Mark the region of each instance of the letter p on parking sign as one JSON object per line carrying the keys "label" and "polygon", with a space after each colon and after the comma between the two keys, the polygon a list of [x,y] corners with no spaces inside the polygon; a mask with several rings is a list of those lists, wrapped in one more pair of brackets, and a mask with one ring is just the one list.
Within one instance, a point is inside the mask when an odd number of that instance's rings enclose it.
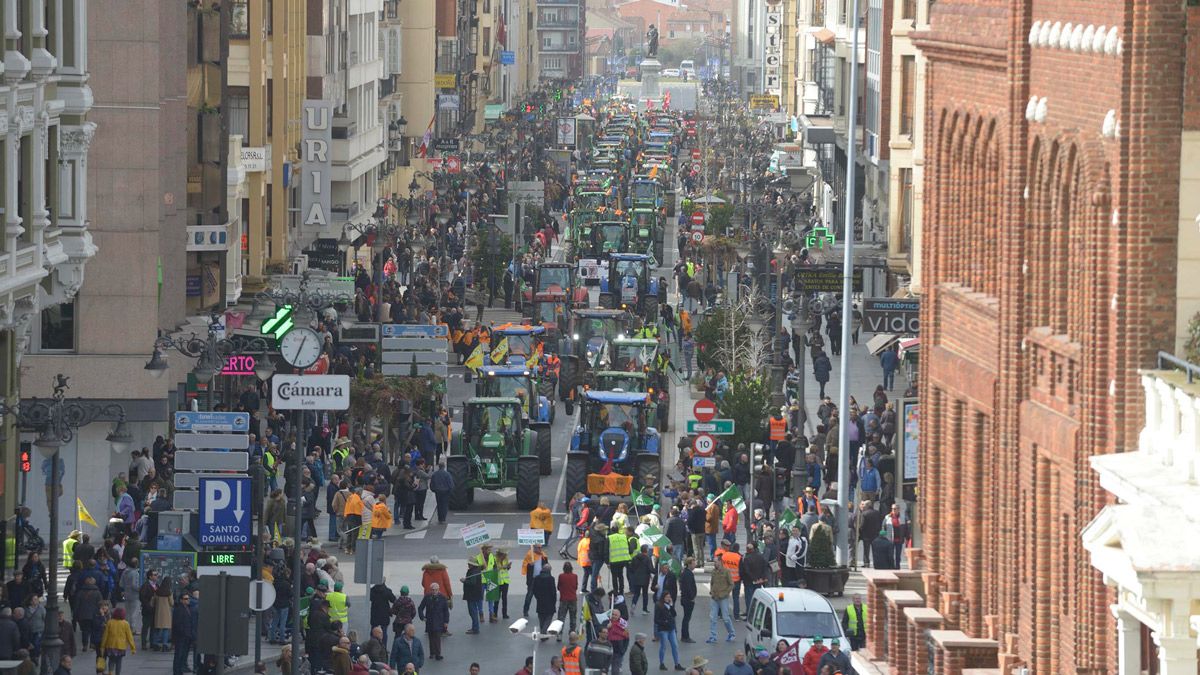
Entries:
{"label": "letter p on parking sign", "polygon": [[251,540],[251,478],[244,476],[202,477],[199,482],[199,504],[200,518],[198,535],[200,544],[204,546],[237,546],[248,545]]}

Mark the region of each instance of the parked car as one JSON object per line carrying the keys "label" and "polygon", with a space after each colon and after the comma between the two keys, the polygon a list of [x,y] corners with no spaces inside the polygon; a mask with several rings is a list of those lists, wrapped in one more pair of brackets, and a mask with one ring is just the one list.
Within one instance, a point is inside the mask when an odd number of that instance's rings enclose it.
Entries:
{"label": "parked car", "polygon": [[767,587],[756,590],[746,614],[744,648],[747,654],[753,653],[752,648],[761,644],[771,653],[780,639],[786,640],[789,644],[800,640],[799,652],[802,656],[811,646],[813,636],[821,636],[827,646],[832,637],[840,638],[843,650],[850,652],[850,643],[843,631],[839,616],[827,599],[818,593],[809,590],[786,587]]}
{"label": "parked car", "polygon": [[669,68],[661,70],[661,75],[664,77],[681,77],[681,71],[677,68]]}

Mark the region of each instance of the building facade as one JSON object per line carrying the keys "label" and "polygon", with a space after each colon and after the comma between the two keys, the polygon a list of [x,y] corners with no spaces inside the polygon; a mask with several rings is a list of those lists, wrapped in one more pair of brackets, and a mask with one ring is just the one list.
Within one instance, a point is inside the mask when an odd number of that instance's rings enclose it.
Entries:
{"label": "building facade", "polygon": [[887,205],[888,271],[898,276],[899,286],[907,285],[911,294],[921,294],[921,228],[923,209],[925,102],[924,98],[926,58],[913,44],[911,35],[928,27],[928,15],[930,4],[928,0],[888,0],[892,6],[890,29],[891,49],[891,105],[885,109],[890,116],[889,159],[889,198]]}
{"label": "building facade", "polygon": [[584,38],[587,32],[586,21],[586,0],[536,0],[537,14],[536,20],[539,67],[539,81],[546,82],[579,79],[583,74]]}
{"label": "building facade", "polygon": [[879,635],[869,649],[903,674],[929,670],[954,675],[972,667],[1025,668],[1040,675],[1118,672],[1111,592],[1088,562],[1079,534],[1107,501],[1088,457],[1136,450],[1146,404],[1138,368],[1152,366],[1156,351],[1173,349],[1179,320],[1176,293],[1183,243],[1195,244],[1193,213],[1183,229],[1180,208],[1181,164],[1195,164],[1183,132],[1198,128],[1195,32],[1200,28],[1200,8],[1173,1],[996,3],[979,0],[939,0],[929,8],[929,28],[911,36],[927,60],[923,259],[920,496],[913,518],[922,535],[920,549],[908,551],[913,570],[870,580],[873,627]]}
{"label": "building facade", "polygon": [[1117,675],[1196,673],[1200,643],[1195,634],[1200,623],[1194,608],[1200,604],[1200,550],[1192,537],[1178,537],[1178,533],[1200,530],[1193,506],[1200,497],[1200,403],[1200,365],[1180,364],[1191,371],[1149,370],[1140,374],[1145,400],[1145,425],[1139,434],[1138,449],[1127,453],[1092,456],[1090,460],[1103,488],[1114,498],[1082,532],[1082,541],[1095,568],[1102,573],[1106,584],[1115,590],[1115,601],[1110,610],[1116,622],[1111,637],[1117,648]]}
{"label": "building facade", "polygon": [[[136,447],[147,445],[163,430],[169,409],[167,385],[141,368],[159,329],[171,329],[184,319],[188,193],[188,149],[183,141],[188,124],[187,65],[188,5],[144,1],[91,0],[53,5],[68,10],[73,32],[58,33],[59,68],[75,70],[62,84],[77,88],[68,99],[61,120],[75,119],[73,134],[55,138],[64,159],[71,153],[69,177],[54,153],[48,157],[59,165],[60,187],[74,186],[74,199],[59,201],[51,210],[85,223],[100,252],[87,265],[87,277],[75,276],[78,291],[73,300],[64,288],[58,302],[69,302],[54,310],[44,310],[21,364],[21,396],[49,396],[55,373],[69,376],[69,395],[96,404],[119,403],[124,407]],[[115,456],[104,439],[110,425],[98,423],[81,429],[60,451],[65,468],[61,504],[70,505],[79,496],[93,513],[104,513],[111,502],[109,487],[93,479],[126,470],[129,456]],[[5,81],[15,84],[31,77],[50,51],[43,45],[40,53],[34,53],[27,73],[5,66]],[[44,483],[40,474],[27,482],[27,504],[44,504]],[[61,508],[59,526],[70,532],[76,521],[72,508]],[[46,532],[48,513],[34,508],[33,524]],[[44,15],[29,8],[42,3],[24,3],[27,21]],[[46,204],[46,193],[25,196],[31,204]],[[40,156],[28,145],[21,150],[27,163]],[[60,40],[70,34],[77,38],[68,51]],[[28,25],[29,35],[41,34],[45,27]],[[88,234],[78,228],[73,234],[83,242]],[[21,100],[14,87],[9,101]],[[20,135],[9,141],[16,151]],[[36,209],[29,222],[39,222]],[[135,36],[127,28],[140,26]],[[87,123],[82,116],[91,105]]]}

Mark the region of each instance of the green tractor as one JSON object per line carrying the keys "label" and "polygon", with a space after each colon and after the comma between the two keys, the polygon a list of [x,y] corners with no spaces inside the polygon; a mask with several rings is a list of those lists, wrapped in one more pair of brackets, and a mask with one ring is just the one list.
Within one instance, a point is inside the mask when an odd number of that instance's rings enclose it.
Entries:
{"label": "green tractor", "polygon": [[[454,480],[454,488],[450,495],[450,509],[465,509],[473,503],[475,488],[489,489],[516,488],[517,509],[531,510],[537,506],[540,496],[539,432],[527,426],[522,409],[523,403],[517,398],[471,398],[466,402],[463,412],[463,431],[453,438],[447,468]],[[549,444],[542,445],[548,453]]]}
{"label": "green tractor", "polygon": [[653,208],[635,207],[630,214],[630,224],[633,251],[653,256],[656,265],[661,265],[664,259],[664,233],[660,211]]}

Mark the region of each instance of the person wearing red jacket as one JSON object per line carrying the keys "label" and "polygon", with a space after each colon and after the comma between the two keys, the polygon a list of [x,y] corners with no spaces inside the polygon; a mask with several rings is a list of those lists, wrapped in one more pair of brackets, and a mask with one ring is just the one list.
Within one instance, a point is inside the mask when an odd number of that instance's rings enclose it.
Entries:
{"label": "person wearing red jacket", "polygon": [[736,541],[736,536],[739,518],[739,515],[732,502],[726,504],[726,510],[722,520],[722,529],[725,540],[729,540]]}
{"label": "person wearing red jacket", "polygon": [[810,648],[803,658],[801,664],[803,675],[819,675],[819,664],[822,657],[829,649],[823,645],[823,640],[822,636],[814,636]]}

